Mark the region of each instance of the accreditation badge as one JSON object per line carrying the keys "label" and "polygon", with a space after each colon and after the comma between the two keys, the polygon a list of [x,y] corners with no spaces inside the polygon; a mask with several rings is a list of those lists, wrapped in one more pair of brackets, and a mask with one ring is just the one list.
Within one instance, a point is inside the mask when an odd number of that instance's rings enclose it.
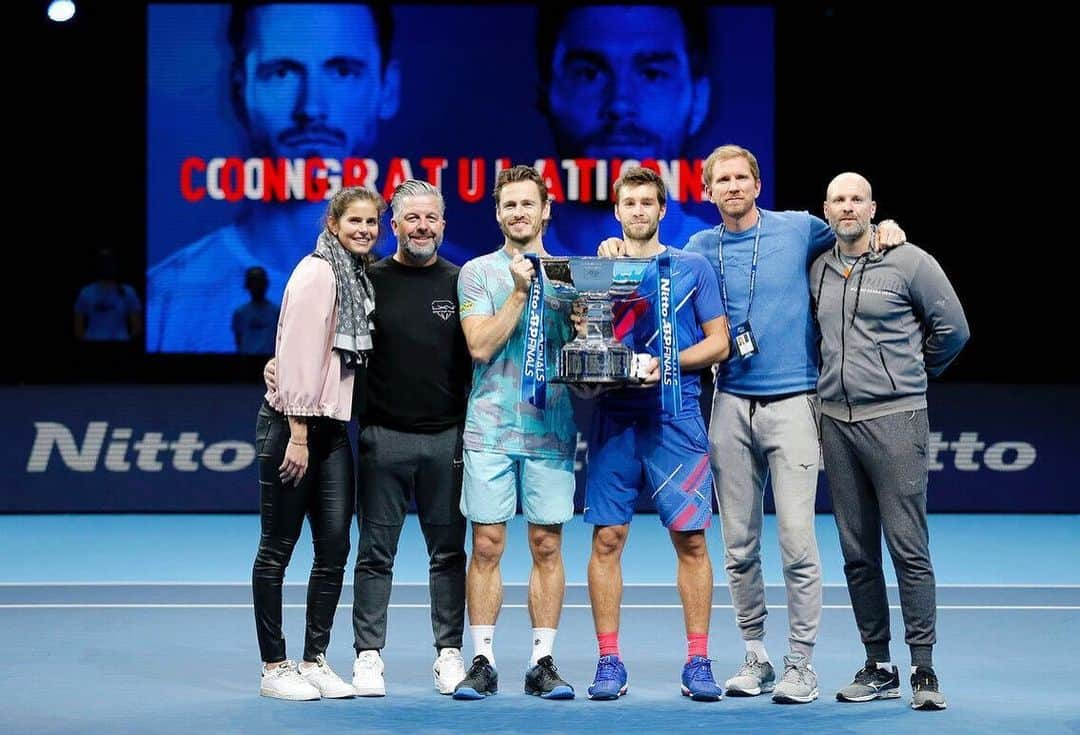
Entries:
{"label": "accreditation badge", "polygon": [[758,348],[749,321],[745,321],[734,328],[733,335],[733,340],[738,356],[743,359],[749,358],[758,353]]}

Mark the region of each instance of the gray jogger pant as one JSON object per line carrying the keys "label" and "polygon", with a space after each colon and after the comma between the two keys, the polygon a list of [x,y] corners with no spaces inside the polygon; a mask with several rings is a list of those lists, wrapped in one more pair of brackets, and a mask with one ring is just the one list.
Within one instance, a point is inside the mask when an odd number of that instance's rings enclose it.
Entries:
{"label": "gray jogger pant", "polygon": [[936,600],[935,577],[930,557],[926,510],[928,421],[925,408],[852,423],[822,417],[822,443],[825,466],[845,565],[844,569],[857,626],[870,661],[889,661],[889,611],[881,554],[882,531],[897,574],[906,643],[910,646],[913,665],[931,666],[931,648],[935,641]]}
{"label": "gray jogger pant", "polygon": [[358,458],[357,514],[360,525],[360,538],[354,577],[353,625],[355,651],[383,649],[386,641],[387,613],[391,593],[394,562],[410,499],[414,499],[429,558],[429,586],[432,628],[436,650],[444,647],[461,648],[464,623],[466,556],[465,548],[466,526],[459,509],[462,477],[462,428],[458,426],[428,434],[402,432],[379,426],[367,426],[360,432]]}
{"label": "gray jogger pant", "polygon": [[767,612],[760,551],[765,485],[771,474],[789,615],[789,648],[811,658],[821,618],[822,602],[821,566],[815,533],[815,501],[820,453],[817,429],[817,406],[814,394],[800,394],[774,400],[738,396],[718,391],[714,398],[709,430],[710,450],[725,547],[725,564],[737,620],[744,640],[763,639]]}

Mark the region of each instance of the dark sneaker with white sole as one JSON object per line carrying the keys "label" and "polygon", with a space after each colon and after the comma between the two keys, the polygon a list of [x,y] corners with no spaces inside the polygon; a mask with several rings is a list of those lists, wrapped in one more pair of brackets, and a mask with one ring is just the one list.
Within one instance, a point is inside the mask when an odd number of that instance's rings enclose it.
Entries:
{"label": "dark sneaker with white sole", "polygon": [[836,697],[838,701],[859,703],[880,699],[900,698],[900,684],[897,667],[892,665],[888,670],[880,668],[876,663],[868,661],[864,667],[856,674],[852,683],[838,691]]}
{"label": "dark sneaker with white sole", "polygon": [[452,697],[457,700],[479,700],[498,692],[498,676],[496,671],[485,656],[477,654],[474,658],[465,678],[456,685]]}
{"label": "dark sneaker with white sole", "polygon": [[537,663],[526,672],[524,689],[526,694],[538,696],[545,699],[572,699],[576,696],[573,687],[561,678],[551,656],[547,655],[539,659]]}
{"label": "dark sneaker with white sole", "polygon": [[946,709],[947,705],[945,698],[940,692],[938,679],[932,667],[925,667],[919,666],[911,676],[911,683],[913,694],[911,702],[912,709],[930,711]]}

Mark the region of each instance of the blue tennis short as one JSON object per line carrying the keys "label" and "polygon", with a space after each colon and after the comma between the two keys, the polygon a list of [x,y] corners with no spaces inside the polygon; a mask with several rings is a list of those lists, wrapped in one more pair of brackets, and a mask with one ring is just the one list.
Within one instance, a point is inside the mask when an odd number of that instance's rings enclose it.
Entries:
{"label": "blue tennis short", "polygon": [[710,526],[712,515],[713,480],[709,462],[707,433],[701,415],[677,419],[659,416],[621,415],[598,411],[593,416],[588,443],[585,520],[595,525],[620,525],[630,523],[640,492],[648,491],[664,526],[675,531],[701,530]]}
{"label": "blue tennis short", "polygon": [[538,458],[479,451],[466,449],[463,453],[464,465],[463,481],[460,510],[469,521],[484,524],[502,523],[515,516],[519,497],[525,519],[536,525],[553,525],[567,522],[573,517],[574,509],[575,476],[572,458]]}

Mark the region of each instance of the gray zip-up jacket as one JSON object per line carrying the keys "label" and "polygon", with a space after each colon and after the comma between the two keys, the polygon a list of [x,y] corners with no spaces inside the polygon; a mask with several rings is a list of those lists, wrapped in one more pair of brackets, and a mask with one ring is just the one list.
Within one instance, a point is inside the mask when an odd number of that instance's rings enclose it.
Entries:
{"label": "gray zip-up jacket", "polygon": [[926,407],[927,376],[938,376],[961,350],[969,336],[969,327],[955,291],[937,261],[923,250],[909,243],[885,252],[862,254],[845,279],[845,265],[838,260],[836,246],[817,258],[811,266],[810,283],[815,314],[821,333],[821,366],[818,388],[822,413],[839,421],[854,422]]}

